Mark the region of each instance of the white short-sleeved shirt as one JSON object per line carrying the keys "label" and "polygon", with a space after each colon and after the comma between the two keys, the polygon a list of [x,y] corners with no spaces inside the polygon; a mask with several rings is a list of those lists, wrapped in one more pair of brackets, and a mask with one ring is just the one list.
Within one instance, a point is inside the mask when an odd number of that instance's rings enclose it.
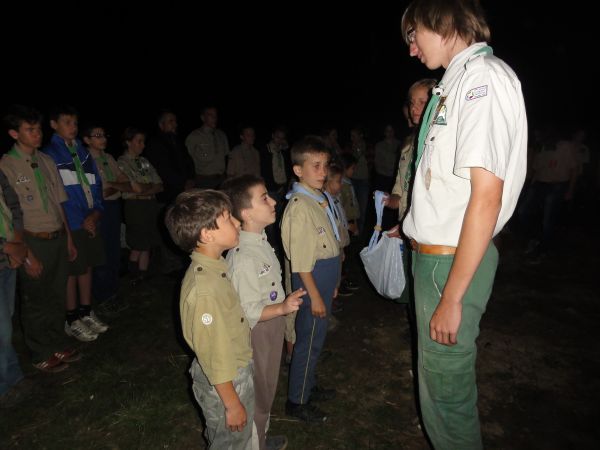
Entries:
{"label": "white short-sleeved shirt", "polygon": [[476,43],[456,55],[451,62],[438,86],[442,89],[441,99],[425,139],[424,151],[415,175],[411,207],[404,221],[403,229],[406,235],[423,244],[457,246],[464,216],[471,195],[470,168],[483,168],[491,172],[504,181],[501,208],[494,232],[494,236],[501,230],[513,213],[525,179],[527,151],[527,120],[520,82],[510,67],[496,56],[482,52],[487,43]]}

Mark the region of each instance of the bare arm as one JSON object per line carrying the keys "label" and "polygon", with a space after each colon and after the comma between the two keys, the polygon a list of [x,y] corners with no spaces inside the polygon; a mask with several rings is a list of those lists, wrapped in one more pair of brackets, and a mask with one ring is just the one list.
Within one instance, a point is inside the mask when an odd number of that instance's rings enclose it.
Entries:
{"label": "bare arm", "polygon": [[471,168],[471,196],[465,214],[457,249],[451,269],[439,303],[433,314],[430,324],[430,335],[433,340],[441,344],[450,345],[456,344],[456,340],[461,321],[462,311],[462,300],[483,257],[490,243],[500,210],[502,198],[503,181],[484,169],[480,168]]}
{"label": "bare arm", "polygon": [[324,302],[317,287],[311,272],[298,272],[299,275],[310,297],[311,301],[311,306],[312,314],[316,317],[322,318],[326,317],[326,310]]}
{"label": "bare arm", "polygon": [[224,383],[213,385],[222,401],[225,408],[226,422],[227,427],[233,432],[241,432],[247,424],[247,413],[237,394],[233,385],[232,380]]}

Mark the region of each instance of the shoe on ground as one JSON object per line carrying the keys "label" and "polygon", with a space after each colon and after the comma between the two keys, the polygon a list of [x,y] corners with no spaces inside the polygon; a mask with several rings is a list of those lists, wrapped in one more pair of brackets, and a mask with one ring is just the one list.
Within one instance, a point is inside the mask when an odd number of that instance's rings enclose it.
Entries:
{"label": "shoe on ground", "polygon": [[283,450],[287,449],[288,444],[288,440],[286,436],[282,435],[277,435],[273,436],[266,436],[265,442],[267,450]]}
{"label": "shoe on ground", "polygon": [[81,320],[77,319],[70,325],[65,321],[65,333],[69,336],[74,337],[80,341],[85,342],[90,342],[96,340],[98,336],[98,334],[94,332]]}
{"label": "shoe on ground", "polygon": [[62,371],[68,368],[68,364],[64,363],[59,359],[53,355],[51,357],[44,361],[37,363],[33,364],[33,367],[43,372],[50,373],[57,373]]}
{"label": "shoe on ground", "polygon": [[337,394],[335,389],[331,388],[325,388],[318,385],[315,385],[311,391],[310,400],[317,402],[323,401],[327,401],[331,400],[335,398]]}
{"label": "shoe on ground", "polygon": [[107,331],[109,327],[103,322],[98,318],[94,311],[91,311],[89,315],[81,317],[81,319],[86,326],[93,332],[97,334],[103,333]]}
{"label": "shoe on ground", "polygon": [[61,361],[65,363],[70,363],[78,361],[82,358],[82,355],[78,350],[74,349],[67,349],[62,351],[54,353],[54,356]]}
{"label": "shoe on ground", "polygon": [[313,405],[309,403],[305,404],[297,404],[287,400],[285,408],[286,414],[290,416],[295,417],[305,422],[310,423],[324,423],[327,419],[327,415],[322,411]]}
{"label": "shoe on ground", "polygon": [[360,286],[356,283],[351,280],[347,279],[344,279],[341,284],[345,289],[351,290],[353,290],[351,291],[360,289]]}

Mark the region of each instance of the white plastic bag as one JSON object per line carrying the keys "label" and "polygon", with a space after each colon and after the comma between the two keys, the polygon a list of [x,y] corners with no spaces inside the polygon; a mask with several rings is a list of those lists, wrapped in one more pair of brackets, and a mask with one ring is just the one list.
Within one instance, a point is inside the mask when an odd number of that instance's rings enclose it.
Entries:
{"label": "white plastic bag", "polygon": [[369,279],[379,294],[389,299],[396,299],[400,297],[404,289],[406,282],[402,257],[402,239],[388,236],[387,232],[384,232],[379,240],[383,211],[383,201],[385,197],[384,193],[380,191],[375,191],[375,204],[377,216],[377,224],[369,245],[359,253]]}

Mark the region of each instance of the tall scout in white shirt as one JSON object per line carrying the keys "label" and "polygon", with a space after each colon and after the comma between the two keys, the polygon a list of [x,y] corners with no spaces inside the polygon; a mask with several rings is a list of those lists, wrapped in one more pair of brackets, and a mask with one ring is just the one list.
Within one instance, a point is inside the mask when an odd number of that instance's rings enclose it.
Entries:
{"label": "tall scout in white shirt", "polygon": [[520,82],[510,67],[496,57],[486,43],[491,36],[478,0],[415,0],[407,7],[402,20],[402,31],[412,56],[416,57],[432,71],[443,66],[446,70],[426,109],[419,134],[412,203],[403,225],[404,233],[412,239],[414,252],[413,265],[418,334],[420,403],[426,431],[436,449],[480,449],[482,445],[477,408],[477,392],[475,374],[476,346],[480,320],[492,290],[498,257],[492,238],[499,232],[513,213],[525,177],[527,141],[527,123]]}

